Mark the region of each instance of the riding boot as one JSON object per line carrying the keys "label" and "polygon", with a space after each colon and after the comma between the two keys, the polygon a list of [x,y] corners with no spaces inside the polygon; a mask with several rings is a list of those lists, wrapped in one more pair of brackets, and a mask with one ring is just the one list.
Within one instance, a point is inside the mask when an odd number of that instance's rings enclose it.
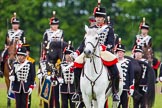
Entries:
{"label": "riding boot", "polygon": [[76,91],[76,92],[72,97],[72,102],[80,102],[82,99],[80,87],[80,79],[82,68],[75,68],[74,71],[74,75],[75,85],[74,83]]}
{"label": "riding boot", "polygon": [[3,62],[0,62],[0,78],[3,78],[3,71],[4,65],[3,67]]}
{"label": "riding boot", "polygon": [[108,67],[110,71],[110,74],[112,82],[112,89],[113,97],[113,101],[119,101],[120,100],[118,94],[117,94],[119,90],[119,73],[116,65],[114,65],[109,67]]}

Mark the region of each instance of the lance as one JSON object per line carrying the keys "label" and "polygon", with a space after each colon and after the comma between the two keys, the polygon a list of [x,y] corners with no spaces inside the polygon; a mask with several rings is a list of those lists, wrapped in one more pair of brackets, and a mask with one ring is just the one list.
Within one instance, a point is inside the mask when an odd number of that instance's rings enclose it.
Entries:
{"label": "lance", "polygon": [[98,10],[100,10],[101,0],[98,0],[98,5],[97,8],[98,6]]}

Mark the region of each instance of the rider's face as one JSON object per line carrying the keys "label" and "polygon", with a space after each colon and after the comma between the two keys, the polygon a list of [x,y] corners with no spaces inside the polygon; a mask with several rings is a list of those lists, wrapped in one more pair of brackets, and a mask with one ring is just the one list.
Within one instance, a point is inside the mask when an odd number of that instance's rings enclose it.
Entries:
{"label": "rider's face", "polygon": [[141,29],[141,32],[143,35],[147,35],[148,34],[148,30],[146,29]]}
{"label": "rider's face", "polygon": [[118,58],[121,59],[124,57],[125,53],[122,51],[117,51],[117,53],[116,53]]}
{"label": "rider's face", "polygon": [[58,29],[59,25],[57,24],[53,25],[50,26],[52,30],[56,31]]}
{"label": "rider's face", "polygon": [[27,56],[21,55],[17,55],[18,60],[21,64],[22,63],[25,61],[26,57]]}
{"label": "rider's face", "polygon": [[73,61],[70,55],[71,54],[67,54],[66,53],[65,58],[67,62],[72,62]]}
{"label": "rider's face", "polygon": [[105,18],[103,17],[95,17],[96,23],[99,24],[103,24],[105,20]]}
{"label": "rider's face", "polygon": [[19,24],[12,24],[12,29],[16,30],[19,29]]}
{"label": "rider's face", "polygon": [[143,53],[141,52],[135,52],[135,59],[139,60],[142,59]]}

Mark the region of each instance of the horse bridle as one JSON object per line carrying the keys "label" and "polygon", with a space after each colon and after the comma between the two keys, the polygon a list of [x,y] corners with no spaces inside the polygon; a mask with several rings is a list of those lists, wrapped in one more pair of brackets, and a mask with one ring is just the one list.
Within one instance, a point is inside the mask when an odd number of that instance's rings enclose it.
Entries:
{"label": "horse bridle", "polygon": [[99,38],[95,46],[92,42],[87,42],[87,44],[89,44],[93,47],[93,51],[92,55],[97,56],[95,57],[101,58],[97,55],[93,53],[96,51],[97,46],[99,43]]}

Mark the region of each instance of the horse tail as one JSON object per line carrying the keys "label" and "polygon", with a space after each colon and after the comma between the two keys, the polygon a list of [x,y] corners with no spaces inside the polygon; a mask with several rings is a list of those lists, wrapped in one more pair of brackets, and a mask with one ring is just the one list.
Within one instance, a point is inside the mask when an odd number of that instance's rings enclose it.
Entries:
{"label": "horse tail", "polygon": [[148,66],[148,72],[147,76],[148,80],[147,81],[148,89],[147,96],[148,108],[152,108],[153,104],[154,106],[155,96],[155,81],[156,77],[155,79],[155,73],[153,69],[149,64]]}

